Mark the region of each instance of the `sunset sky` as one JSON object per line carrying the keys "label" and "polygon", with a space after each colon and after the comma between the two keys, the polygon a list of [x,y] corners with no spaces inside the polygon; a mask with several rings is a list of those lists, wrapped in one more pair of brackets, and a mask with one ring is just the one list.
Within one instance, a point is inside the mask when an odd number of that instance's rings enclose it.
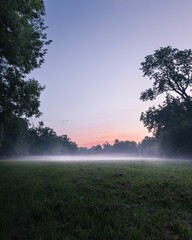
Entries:
{"label": "sunset sky", "polygon": [[41,110],[43,114],[39,120],[43,120],[46,126],[53,128],[60,135],[66,134],[80,146],[88,147],[106,142],[113,143],[115,139],[141,141],[149,133],[139,120],[141,112],[146,110],[154,102],[141,102],[139,98],[142,91],[151,86],[152,82],[148,79],[141,76],[140,64],[146,55],[151,54],[160,47],[172,46],[181,49],[192,48],[192,0],[53,0],[45,0],[46,13],[45,22],[48,27],[47,34],[53,42],[48,48],[48,53],[45,58],[45,62],[40,69],[34,71],[31,75],[39,80],[46,88],[41,97]]}

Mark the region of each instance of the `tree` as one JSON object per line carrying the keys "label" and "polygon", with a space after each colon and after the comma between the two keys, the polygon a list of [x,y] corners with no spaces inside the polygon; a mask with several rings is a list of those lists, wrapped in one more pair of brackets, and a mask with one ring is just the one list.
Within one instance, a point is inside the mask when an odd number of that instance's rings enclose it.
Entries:
{"label": "tree", "polygon": [[32,138],[32,142],[31,153],[34,154],[50,154],[55,150],[57,143],[57,136],[53,129],[49,128],[50,127],[45,127],[43,122],[41,121],[38,126],[39,127],[32,127],[34,128],[30,129]]}
{"label": "tree", "polygon": [[153,107],[155,106],[149,108],[145,113],[142,112],[140,120],[143,121],[145,127],[147,127],[150,132],[152,131],[154,136],[158,137],[165,128],[169,128],[172,126],[176,126],[187,118],[187,110],[185,107],[184,103],[177,97],[173,97],[168,94],[167,94],[165,98],[165,100],[162,105],[160,104],[159,103],[158,108]]}
{"label": "tree", "polygon": [[[144,101],[157,99],[155,98],[161,94],[165,94],[166,98],[162,106],[160,104],[158,110],[155,108],[150,108],[147,114],[142,113],[141,119],[148,128],[150,130],[154,129],[153,122],[144,120],[149,120],[149,115],[154,120],[160,113],[168,111],[170,113],[176,112],[185,113],[185,116],[192,117],[192,99],[190,95],[192,84],[192,53],[191,49],[182,51],[168,46],[155,51],[153,55],[146,56],[145,61],[141,63],[141,69],[145,75],[143,76],[148,76],[152,80],[154,80],[153,87],[148,89],[141,93],[140,99]],[[160,119],[162,120],[166,118],[161,116]]]}
{"label": "tree", "polygon": [[33,126],[30,130],[31,136],[31,146],[30,153],[33,154],[72,154],[76,152],[77,152],[78,148],[76,143],[71,141],[71,139],[66,135],[58,136],[54,130],[48,127],[45,127],[43,122],[39,122],[39,125],[36,127]]}
{"label": "tree", "polygon": [[26,76],[33,70],[40,67],[44,60],[44,56],[48,50],[44,47],[51,42],[47,40],[47,36],[45,32],[46,27],[43,19],[45,12],[43,0],[0,0],[0,69],[0,148],[3,144],[4,135],[8,134],[5,119],[15,119],[16,116],[19,123],[20,118],[28,118],[34,116],[38,118],[41,114],[39,110],[40,102],[40,95],[44,87],[40,85],[38,81],[34,79],[26,79]]}
{"label": "tree", "polygon": [[117,139],[114,142],[113,147],[112,145],[113,149],[113,151],[116,153],[120,153],[133,154],[137,154],[137,143],[133,141],[127,141],[129,140],[123,141],[121,141]]}
{"label": "tree", "polygon": [[104,154],[105,153],[111,153],[112,149],[112,145],[111,145],[107,142],[105,142],[102,146]]}
{"label": "tree", "polygon": [[157,154],[158,150],[158,145],[156,139],[154,137],[150,137],[146,136],[145,137],[138,146],[139,152],[143,157],[143,155],[146,156],[153,156]]}
{"label": "tree", "polygon": [[[149,108],[146,112],[142,112],[140,119],[148,129],[148,130],[153,132],[153,134],[159,141],[162,148],[164,147],[168,149],[172,148],[172,150],[178,149],[189,149],[189,139],[192,139],[189,133],[191,132],[192,126],[192,98],[190,94],[192,85],[192,50],[179,50],[169,46],[155,51],[155,53],[146,57],[144,62],[141,63],[141,69],[146,77],[147,75],[153,82],[153,86],[141,93],[140,99],[144,101],[156,99],[157,95],[165,94],[165,99],[162,104],[159,104],[157,108],[153,106]],[[184,138],[179,140],[178,132],[185,132]]]}
{"label": "tree", "polygon": [[39,100],[40,94],[44,87],[41,86],[35,79],[24,81],[27,74],[33,70],[41,66],[44,61],[44,56],[47,50],[43,47],[51,42],[46,40],[47,36],[43,31],[47,28],[44,24],[43,16],[45,15],[44,4],[42,0],[26,0],[28,1],[20,0],[0,0],[0,35],[1,33],[0,42],[0,114],[3,112],[10,112],[18,116],[22,116],[31,117],[32,115],[39,116],[40,113],[38,108],[40,104]]}
{"label": "tree", "polygon": [[67,135],[62,135],[58,137],[59,142],[60,142],[63,149],[64,149],[66,150],[61,152],[64,153],[73,154],[77,152],[78,148],[77,144],[75,143],[77,142],[73,142]]}
{"label": "tree", "polygon": [[[142,67],[141,68],[144,74],[144,76],[148,76],[150,79],[154,80],[153,87],[148,89],[141,93],[140,99],[144,101],[149,100],[154,100],[159,95],[163,93],[169,95],[173,92],[178,96],[181,101],[183,101],[186,107],[190,114],[192,109],[192,100],[189,92],[192,86],[192,53],[191,49],[187,50],[179,50],[175,48],[169,46],[155,51],[154,55],[149,55],[145,57],[145,61],[141,63]],[[174,97],[173,95],[170,96]]]}
{"label": "tree", "polygon": [[19,76],[20,74],[12,71],[12,69],[8,69],[6,75],[3,76],[0,80],[0,112],[1,120],[3,115],[8,114],[12,114],[19,117],[24,117],[28,118],[33,116],[33,115],[38,118],[41,114],[39,110],[40,102],[39,98],[42,90],[45,89],[34,79],[32,79],[25,81],[22,76]]}
{"label": "tree", "polygon": [[99,145],[92,146],[90,150],[90,153],[93,154],[101,154],[103,150],[102,146],[98,144]]}
{"label": "tree", "polygon": [[46,40],[47,35],[43,32],[47,28],[44,24],[44,21],[42,17],[45,15],[45,12],[43,0],[0,0],[1,9],[0,12],[0,27],[1,31],[0,46],[0,64],[3,70],[5,70],[10,67],[19,70],[19,72],[24,74],[28,73],[32,70],[41,66],[44,61],[44,56],[47,50],[43,47],[51,42]]}
{"label": "tree", "polygon": [[0,156],[16,155],[27,154],[29,153],[30,145],[31,143],[30,138],[29,125],[27,120],[25,119],[19,118],[13,115],[8,115],[10,116],[6,116],[6,119],[3,119],[6,123],[3,128],[1,132],[0,147]]}

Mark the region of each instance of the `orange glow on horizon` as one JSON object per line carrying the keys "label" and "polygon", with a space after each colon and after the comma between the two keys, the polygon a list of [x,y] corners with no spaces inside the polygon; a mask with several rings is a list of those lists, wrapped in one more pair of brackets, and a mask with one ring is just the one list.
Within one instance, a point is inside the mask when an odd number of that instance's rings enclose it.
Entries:
{"label": "orange glow on horizon", "polygon": [[[79,147],[83,147],[90,148],[97,145],[102,145],[107,142],[110,144],[114,144],[114,141],[117,139],[121,141],[134,141],[137,143],[141,142],[144,138],[145,136],[149,136],[152,135],[148,133],[147,129],[143,127],[141,123],[137,125],[133,122],[129,121],[127,124],[127,122],[119,124],[113,121],[108,121],[107,124],[99,123],[100,124],[80,125],[79,127],[69,129],[68,133],[67,134],[70,139],[75,142]],[[58,135],[62,135],[60,131],[58,131]]]}
{"label": "orange glow on horizon", "polygon": [[76,143],[77,143],[79,147],[83,147],[90,148],[93,146],[100,145],[102,145],[107,142],[110,144],[113,144],[116,138],[117,139],[121,141],[134,141],[138,143],[142,141],[147,134],[148,136],[147,132],[146,134],[142,132],[143,133],[127,134],[114,134],[102,135],[94,137],[90,137],[84,138],[80,137],[76,138]]}

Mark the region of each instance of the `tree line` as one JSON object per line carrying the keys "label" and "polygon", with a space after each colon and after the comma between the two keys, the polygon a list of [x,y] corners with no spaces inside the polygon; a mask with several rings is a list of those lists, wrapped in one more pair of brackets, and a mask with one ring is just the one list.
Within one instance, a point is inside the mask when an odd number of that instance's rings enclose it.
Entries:
{"label": "tree line", "polygon": [[45,126],[43,122],[39,122],[37,127],[30,124],[30,117],[38,117],[42,114],[39,109],[40,103],[40,94],[46,87],[41,85],[38,80],[33,78],[28,78],[29,73],[43,64],[45,55],[47,52],[47,46],[52,42],[47,37],[46,31],[47,27],[44,23],[45,9],[43,0],[32,0],[28,1],[12,0],[0,0],[0,106],[0,156],[28,154],[60,154],[89,153],[93,154],[104,153],[117,153],[154,155],[167,156],[181,155],[192,156],[192,100],[191,96],[192,78],[192,49],[179,50],[170,46],[166,47],[162,47],[150,55],[146,56],[144,61],[141,64],[141,69],[144,77],[148,77],[152,82],[152,87],[146,90],[141,93],[140,100],[145,101],[153,101],[160,95],[164,96],[164,101],[157,106],[151,106],[146,112],[142,112],[140,119],[144,125],[153,134],[152,138],[147,136],[138,144],[133,141],[121,141],[116,139],[113,144],[105,143],[101,145],[94,146],[90,149],[78,147],[67,135],[58,136],[54,130]]}
{"label": "tree line", "polygon": [[39,122],[37,126],[31,125],[27,119],[19,118],[14,116],[7,118],[7,119],[3,129],[0,148],[0,157],[12,156],[29,155],[91,155],[104,155],[108,154],[110,155],[114,154],[123,155],[136,156],[147,155],[145,156],[155,155],[154,147],[151,148],[153,142],[153,138],[147,137],[140,143],[138,144],[134,141],[123,141],[116,139],[112,145],[107,142],[101,145],[95,145],[90,148],[84,147],[80,147],[66,135],[58,136],[55,131],[51,128],[45,126],[43,122]]}

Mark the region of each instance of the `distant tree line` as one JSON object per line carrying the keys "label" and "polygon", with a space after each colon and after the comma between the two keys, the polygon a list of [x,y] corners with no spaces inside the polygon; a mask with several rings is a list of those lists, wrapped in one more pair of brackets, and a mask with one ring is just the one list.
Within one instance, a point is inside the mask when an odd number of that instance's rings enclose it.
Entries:
{"label": "distant tree line", "polygon": [[121,141],[117,139],[114,142],[114,144],[110,144],[107,142],[106,142],[102,145],[98,145],[92,146],[90,149],[84,148],[79,147],[78,152],[80,154],[91,154],[95,155],[111,154],[115,154],[122,155],[120,154],[129,155],[137,155],[138,153],[138,146],[136,142],[132,141],[127,141],[129,140],[123,141]]}
{"label": "distant tree line", "polygon": [[7,118],[3,130],[3,134],[1,134],[0,145],[0,156],[1,158],[13,156],[30,155],[114,155],[139,156],[144,155],[148,156],[156,154],[154,146],[153,147],[154,140],[153,138],[147,137],[139,144],[133,141],[121,141],[116,139],[112,145],[106,142],[102,145],[97,145],[90,148],[80,147],[66,135],[58,136],[55,131],[51,128],[45,126],[43,122],[39,122],[37,126],[31,125],[27,119],[17,117],[12,115]]}

